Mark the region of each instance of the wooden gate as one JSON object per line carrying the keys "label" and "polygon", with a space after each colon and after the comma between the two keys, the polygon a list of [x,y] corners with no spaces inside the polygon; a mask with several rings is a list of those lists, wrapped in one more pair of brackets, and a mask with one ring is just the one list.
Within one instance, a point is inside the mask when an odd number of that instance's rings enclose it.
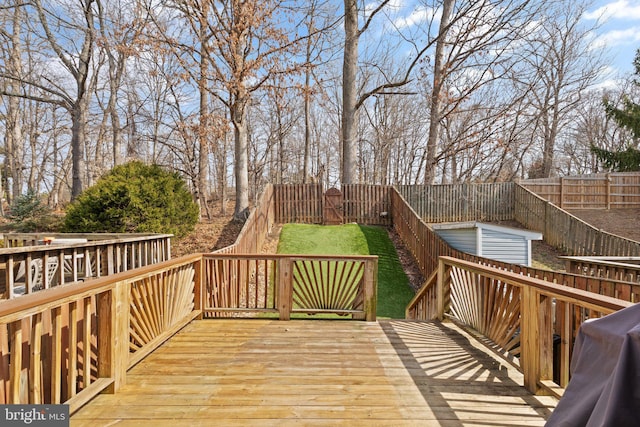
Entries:
{"label": "wooden gate", "polygon": [[338,225],[343,223],[343,196],[341,191],[336,188],[331,188],[325,192],[324,199],[323,220],[325,225]]}

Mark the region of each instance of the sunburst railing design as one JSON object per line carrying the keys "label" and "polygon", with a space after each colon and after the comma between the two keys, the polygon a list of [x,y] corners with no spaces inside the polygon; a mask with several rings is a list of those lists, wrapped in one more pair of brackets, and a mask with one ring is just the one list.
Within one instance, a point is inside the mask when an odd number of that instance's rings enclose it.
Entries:
{"label": "sunburst railing design", "polygon": [[492,341],[505,351],[509,352],[513,357],[520,354],[520,289],[501,280],[464,270],[458,267],[452,267],[450,271],[451,277],[450,291],[451,295],[451,315],[465,324],[470,326]]}
{"label": "sunburst railing design", "polygon": [[181,266],[181,267],[143,278],[133,283],[130,288],[131,295],[130,308],[130,334],[131,338],[129,343],[130,351],[135,352],[158,337],[192,312],[194,308],[194,269],[190,266]]}
{"label": "sunburst railing design", "polygon": [[292,312],[314,312],[329,311],[340,314],[347,314],[353,312],[361,311],[363,303],[362,292],[364,276],[365,262],[360,260],[338,261],[334,259],[312,260],[293,260],[293,280],[292,295],[293,303]]}

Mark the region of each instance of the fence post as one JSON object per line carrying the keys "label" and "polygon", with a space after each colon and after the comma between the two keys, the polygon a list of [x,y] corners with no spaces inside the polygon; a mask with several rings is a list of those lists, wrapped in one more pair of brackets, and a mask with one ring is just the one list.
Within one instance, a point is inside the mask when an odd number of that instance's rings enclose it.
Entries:
{"label": "fence post", "polygon": [[292,263],[292,259],[288,257],[278,259],[277,272],[278,270],[277,279],[277,297],[279,316],[280,320],[290,320],[290,316],[292,307],[292,276],[291,271]]}
{"label": "fence post", "polygon": [[606,183],[606,209],[610,211],[611,205],[611,181],[612,181],[610,173],[608,173],[607,172],[605,181]]}

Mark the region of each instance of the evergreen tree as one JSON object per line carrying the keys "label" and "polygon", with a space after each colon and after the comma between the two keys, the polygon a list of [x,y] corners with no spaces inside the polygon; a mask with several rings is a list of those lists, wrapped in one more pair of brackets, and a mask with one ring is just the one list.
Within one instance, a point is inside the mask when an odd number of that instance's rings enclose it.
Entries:
{"label": "evergreen tree", "polygon": [[[591,151],[602,163],[605,168],[612,170],[623,172],[640,170],[640,150],[634,147],[640,139],[640,105],[632,101],[629,97],[625,96],[622,102],[622,108],[618,108],[606,99],[604,103],[607,115],[615,121],[620,126],[625,128],[631,132],[633,136],[634,143],[627,146],[624,150],[616,151],[611,151],[592,146]],[[640,77],[640,49],[637,49],[633,63],[636,76]],[[634,78],[634,84],[640,88],[640,81]]]}

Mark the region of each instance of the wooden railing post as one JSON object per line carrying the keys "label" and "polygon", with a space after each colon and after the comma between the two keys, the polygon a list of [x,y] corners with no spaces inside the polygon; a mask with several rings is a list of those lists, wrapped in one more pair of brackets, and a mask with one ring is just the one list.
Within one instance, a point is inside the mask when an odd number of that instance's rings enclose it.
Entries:
{"label": "wooden railing post", "polygon": [[520,362],[522,371],[524,376],[524,385],[527,390],[534,394],[538,391],[538,380],[540,372],[540,351],[538,345],[540,338],[539,311],[540,307],[540,296],[534,287],[526,286],[522,289],[521,296],[521,320],[520,324],[521,328],[520,336],[521,354]]}
{"label": "wooden railing post", "polygon": [[553,380],[554,356],[553,331],[553,309],[552,298],[547,296],[541,295],[540,309],[538,318],[540,327],[539,347],[540,359],[540,381]]}
{"label": "wooden railing post", "polygon": [[447,269],[445,264],[443,260],[439,258],[438,261],[438,271],[437,275],[436,296],[436,302],[437,316],[438,320],[444,320],[445,304],[445,282],[446,284],[445,276]]}
{"label": "wooden railing post", "polygon": [[370,260],[366,261],[364,279],[364,303],[365,321],[376,321],[377,299],[377,267],[378,265],[377,260]]}
{"label": "wooden railing post", "polygon": [[205,285],[203,282],[205,277],[204,270],[205,262],[202,256],[198,261],[194,262],[194,305],[194,310],[197,310],[201,312],[197,319],[203,319],[204,303],[204,293]]}
{"label": "wooden railing post", "polygon": [[288,257],[279,259],[277,270],[278,271],[277,278],[277,301],[280,320],[290,320],[290,316],[292,307],[292,259]]}
{"label": "wooden railing post", "polygon": [[107,275],[111,275],[116,273],[115,262],[115,245],[111,244],[107,246]]}
{"label": "wooden railing post", "polygon": [[126,372],[128,367],[129,353],[129,288],[126,282],[117,282],[113,289],[98,295],[98,378],[112,378],[114,383],[105,390],[109,393],[116,393],[126,382]]}

